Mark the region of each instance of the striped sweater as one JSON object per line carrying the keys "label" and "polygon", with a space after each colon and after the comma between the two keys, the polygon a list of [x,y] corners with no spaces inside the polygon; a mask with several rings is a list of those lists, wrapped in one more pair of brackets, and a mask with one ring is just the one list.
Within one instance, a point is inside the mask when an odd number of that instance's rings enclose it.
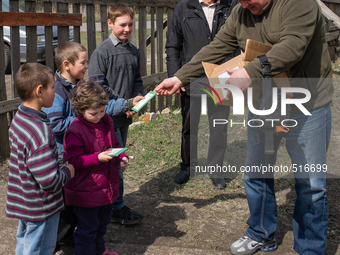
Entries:
{"label": "striped sweater", "polygon": [[10,127],[9,132],[11,150],[9,170],[9,174],[7,198],[6,215],[9,217],[32,221],[41,221],[47,219],[64,208],[62,188],[71,178],[70,171],[65,166],[59,170],[57,149],[55,137],[48,124],[49,120],[45,113],[20,105]]}

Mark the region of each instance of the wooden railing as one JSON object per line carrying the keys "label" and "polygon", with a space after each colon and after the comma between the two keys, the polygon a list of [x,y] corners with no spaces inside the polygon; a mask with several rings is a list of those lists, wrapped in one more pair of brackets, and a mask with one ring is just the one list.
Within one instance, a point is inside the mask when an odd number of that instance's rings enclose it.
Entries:
{"label": "wooden railing", "polygon": [[[107,38],[109,34],[107,23],[107,7],[114,3],[124,3],[133,7],[138,16],[138,27],[134,27],[138,31],[137,35],[133,34],[129,40],[139,48],[141,68],[141,73],[144,84],[143,94],[154,89],[157,84],[167,77],[164,66],[164,32],[168,23],[171,19],[174,6],[181,0],[117,0],[113,1],[105,0],[61,0],[35,1],[25,0],[25,13],[19,13],[19,0],[10,0],[10,13],[2,12],[2,0],[0,0],[0,157],[4,158],[9,155],[8,132],[8,127],[14,112],[16,111],[21,102],[14,87],[14,77],[20,66],[20,45],[19,26],[26,26],[27,39],[26,37],[27,51],[26,58],[27,62],[37,62],[37,26],[45,26],[45,33],[46,65],[54,70],[54,54],[52,26],[58,26],[58,43],[64,42],[69,40],[69,26],[73,26],[74,41],[81,43],[81,6],[86,6],[87,40],[87,46],[89,58],[98,45],[96,39],[96,32],[95,5],[100,5],[101,41]],[[3,32],[3,26],[11,26],[11,75],[4,75],[5,64]],[[160,97],[153,99],[145,110],[155,112],[164,108],[173,105],[179,107],[180,101],[178,96]],[[38,3],[42,3],[43,9],[43,13],[37,13],[37,9]],[[147,23],[151,22],[150,35],[147,38]],[[151,20],[147,22],[147,11],[148,9],[149,14]],[[56,13],[52,13],[52,8],[56,6]],[[72,8],[72,13],[68,12]]]}

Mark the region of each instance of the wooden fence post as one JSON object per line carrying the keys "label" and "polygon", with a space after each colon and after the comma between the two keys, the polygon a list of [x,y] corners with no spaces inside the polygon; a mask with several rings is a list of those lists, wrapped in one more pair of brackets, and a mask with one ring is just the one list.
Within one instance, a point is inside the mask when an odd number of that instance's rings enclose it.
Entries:
{"label": "wooden fence post", "polygon": [[[73,29],[74,41],[80,43],[81,43],[80,28],[79,26],[74,26]],[[80,12],[80,5],[79,3],[75,3],[74,5],[73,3],[73,13],[75,13],[79,14]]]}
{"label": "wooden fence post", "polygon": [[[156,17],[157,37],[157,66],[158,72],[163,72],[163,47],[164,49],[163,42],[163,15],[164,11],[162,7],[157,7],[156,12]],[[164,97],[162,96],[158,96],[158,106],[160,113],[164,108]]]}
{"label": "wooden fence post", "polygon": [[[3,159],[7,159],[5,158],[9,157],[10,152],[9,145],[8,124],[7,117],[7,113],[3,114],[0,114],[0,157]],[[5,62],[4,49],[3,51],[1,47],[0,54],[0,101],[4,101],[7,100],[6,86],[5,79]],[[4,45],[3,32],[3,28],[4,27],[0,26],[0,45]],[[2,0],[0,0],[0,11],[2,11]]]}
{"label": "wooden fence post", "polygon": [[[12,95],[14,98],[18,96],[17,92],[14,86],[14,79],[17,72],[20,67],[20,41],[19,26],[11,26],[10,30],[11,32],[11,61],[12,79],[11,77],[12,83],[12,87],[11,85],[12,91]],[[19,1],[17,0],[11,0],[9,1],[10,5],[10,12],[18,12],[19,10]]]}
{"label": "wooden fence post", "polygon": [[[61,42],[69,41],[69,27],[65,26],[58,26],[58,44],[63,43]],[[68,4],[66,3],[57,3],[57,12],[60,13],[68,13]]]}
{"label": "wooden fence post", "polygon": [[[46,65],[52,69],[53,71],[57,71],[55,70],[54,69],[54,57],[53,50],[54,52],[53,45],[53,33],[52,26],[45,26],[45,47],[46,61]],[[52,3],[50,2],[44,2],[44,12],[47,13],[52,13]]]}
{"label": "wooden fence post", "polygon": [[109,37],[108,30],[108,22],[107,24],[108,14],[107,16],[108,12],[107,7],[106,5],[100,5],[101,21],[101,35],[102,41],[103,41]]}
{"label": "wooden fence post", "polygon": [[88,4],[86,5],[87,25],[87,34],[88,52],[88,58],[89,60],[93,52],[96,48],[96,37],[95,18],[95,5],[93,4]]}
{"label": "wooden fence post", "polygon": [[[151,57],[150,55],[151,61],[151,74],[155,74],[156,70],[156,66],[155,47],[155,8],[153,7],[152,6],[150,11],[151,17],[151,33],[150,37],[151,41]],[[150,112],[155,112],[156,110],[156,97],[155,97],[151,100],[150,105]],[[154,88],[153,86],[152,91]]]}

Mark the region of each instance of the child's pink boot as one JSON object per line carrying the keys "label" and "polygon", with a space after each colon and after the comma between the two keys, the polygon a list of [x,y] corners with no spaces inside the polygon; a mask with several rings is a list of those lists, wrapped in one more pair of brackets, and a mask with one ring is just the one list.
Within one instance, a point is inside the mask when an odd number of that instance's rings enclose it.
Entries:
{"label": "child's pink boot", "polygon": [[118,255],[118,253],[114,251],[111,251],[109,250],[107,248],[103,254],[104,255]]}

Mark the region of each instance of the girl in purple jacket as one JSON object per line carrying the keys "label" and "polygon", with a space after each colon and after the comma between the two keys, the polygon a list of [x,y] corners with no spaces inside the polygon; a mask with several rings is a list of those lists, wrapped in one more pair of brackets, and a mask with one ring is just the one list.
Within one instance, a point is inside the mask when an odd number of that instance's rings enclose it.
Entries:
{"label": "girl in purple jacket", "polygon": [[108,96],[101,86],[92,82],[87,82],[75,88],[71,99],[72,107],[77,113],[77,117],[69,127],[64,137],[64,161],[67,161],[75,167],[75,176],[69,184],[64,188],[66,204],[74,206],[74,211],[79,221],[76,229],[74,233],[76,253],[78,255],[95,255],[100,254],[117,255],[117,253],[106,249],[103,237],[107,230],[107,226],[110,222],[111,218],[112,203],[115,201],[119,194],[118,173],[118,163],[123,162],[121,168],[125,169],[128,163],[128,157],[124,152],[117,157],[108,156],[109,148],[119,148],[120,145],[116,138],[112,119],[105,112],[105,107],[108,103]]}

